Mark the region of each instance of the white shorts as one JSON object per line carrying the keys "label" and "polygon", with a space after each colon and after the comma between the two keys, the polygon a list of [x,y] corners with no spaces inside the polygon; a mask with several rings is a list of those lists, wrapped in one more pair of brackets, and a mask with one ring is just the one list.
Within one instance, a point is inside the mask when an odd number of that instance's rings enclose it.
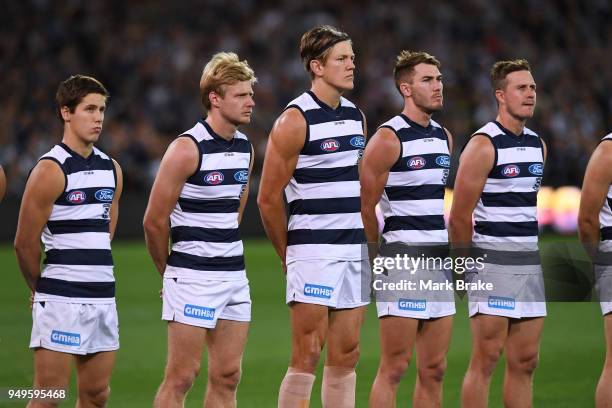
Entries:
{"label": "white shorts", "polygon": [[477,280],[493,284],[493,290],[480,292],[468,291],[469,316],[472,317],[478,313],[520,319],[520,318],[543,317],[547,315],[543,275],[539,273],[535,274],[465,273],[465,282],[473,282]]}
{"label": "white shorts", "polygon": [[113,351],[119,349],[119,332],[117,311],[115,303],[105,304],[89,304],[43,301],[34,303],[32,312],[33,320],[30,348],[43,348],[55,351],[81,355],[90,354],[105,351]]}
{"label": "white shorts", "polygon": [[181,278],[163,278],[163,303],[162,320],[179,322],[188,325],[206,328],[214,328],[218,319],[246,322],[251,321],[251,303],[248,279],[233,281],[205,280],[192,281]]}
{"label": "white shorts", "polygon": [[612,266],[608,265],[598,265],[594,265],[595,284],[595,288],[599,298],[602,314],[605,315],[612,312]]}
{"label": "white shorts", "polygon": [[359,261],[322,260],[296,260],[287,265],[286,303],[296,302],[323,305],[331,308],[342,309],[355,308],[369,304],[369,273],[362,275],[363,262]]}

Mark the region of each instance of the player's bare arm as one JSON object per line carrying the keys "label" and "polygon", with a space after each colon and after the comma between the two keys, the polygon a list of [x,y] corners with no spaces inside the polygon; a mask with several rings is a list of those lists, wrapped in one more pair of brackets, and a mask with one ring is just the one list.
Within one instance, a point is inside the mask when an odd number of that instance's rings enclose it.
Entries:
{"label": "player's bare arm", "polygon": [[258,204],[264,227],[267,235],[281,259],[284,269],[287,243],[287,222],[285,212],[285,206],[283,198],[283,190],[290,180],[295,169],[300,151],[304,145],[306,134],[306,122],[301,113],[296,108],[291,108],[282,113],[275,123],[271,132],[267,146],[258,196]]}
{"label": "player's bare arm", "polygon": [[3,169],[1,165],[0,167],[0,202],[2,201],[5,195],[6,189],[6,177]]}
{"label": "player's bare arm", "polygon": [[27,182],[22,200],[14,245],[16,254],[20,269],[30,290],[34,292],[41,272],[40,267],[40,258],[41,254],[40,239],[43,229],[48,220],[53,208],[54,203],[60,196],[65,188],[65,177],[58,164],[50,160],[41,160],[34,168]]}
{"label": "player's bare arm", "polygon": [[248,171],[249,177],[247,182],[244,188],[244,191],[240,199],[240,203],[238,213],[238,222],[240,225],[242,218],[243,214],[246,204],[248,200],[249,190],[253,167],[255,159],[254,149],[251,144],[251,158]]}
{"label": "player's bare arm", "polygon": [[454,144],[453,143],[453,137],[451,133],[448,129],[444,128],[444,130],[447,136],[448,140],[449,153],[452,157],[453,148]]}
{"label": "player's bare arm", "polygon": [[481,195],[489,173],[493,167],[495,158],[494,146],[486,136],[475,135],[470,140],[461,156],[454,187],[453,203],[451,209],[449,220],[449,237],[452,244],[461,246],[470,244],[472,239],[472,213]]}
{"label": "player's bare arm", "polygon": [[602,141],[596,149],[591,157],[586,170],[582,187],[580,206],[578,218],[579,234],[580,240],[591,258],[595,255],[598,244],[600,240],[600,228],[599,215],[605,201],[610,184],[612,184],[612,143]]}
{"label": "player's bare arm", "polygon": [[159,273],[163,276],[169,254],[169,243],[170,229],[168,220],[183,187],[187,179],[196,172],[199,161],[199,151],[193,140],[187,137],[179,137],[170,144],[161,162],[160,167],[152,188],[143,223],[147,248]]}
{"label": "player's bare arm", "polygon": [[114,194],[110,212],[110,238],[112,242],[115,232],[119,214],[119,202],[123,187],[123,177],[122,170],[119,164],[112,158],[115,169],[116,179],[115,193]]}
{"label": "player's bare arm", "polygon": [[378,223],[375,212],[375,208],[381,197],[388,179],[389,171],[400,155],[400,144],[399,140],[393,131],[387,128],[379,128],[372,137],[365,149],[361,165],[360,179],[361,193],[361,216],[367,241],[372,247],[371,256],[373,256],[377,247],[379,238]]}

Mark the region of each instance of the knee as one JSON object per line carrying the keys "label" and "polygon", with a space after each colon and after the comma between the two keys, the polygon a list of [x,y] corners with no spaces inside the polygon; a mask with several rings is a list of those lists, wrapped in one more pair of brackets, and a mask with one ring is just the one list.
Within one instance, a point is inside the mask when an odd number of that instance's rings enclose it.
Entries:
{"label": "knee", "polygon": [[314,373],[316,369],[320,356],[322,348],[320,344],[314,342],[309,344],[305,347],[301,347],[299,351],[295,354],[291,365],[296,368],[309,372]]}
{"label": "knee", "polygon": [[199,367],[189,370],[185,369],[171,372],[167,373],[164,382],[166,386],[170,388],[173,394],[184,395],[189,391],[193,384],[196,378],[199,373]]}
{"label": "knee", "polygon": [[508,356],[507,361],[508,369],[513,372],[519,372],[525,374],[531,375],[535,370],[538,364],[539,360],[539,353],[536,351],[532,351],[530,352],[523,352],[516,356]]}
{"label": "knee", "polygon": [[97,386],[89,387],[79,390],[79,399],[84,400],[88,402],[87,406],[101,407],[105,407],[110,395],[110,386],[105,384]]}
{"label": "knee", "polygon": [[213,372],[209,372],[209,381],[210,385],[217,388],[221,388],[233,392],[235,392],[239,384],[241,377],[241,372],[240,368],[230,369],[225,367],[225,369]]}
{"label": "knee", "polygon": [[394,356],[388,360],[388,362],[381,364],[380,373],[385,379],[388,383],[396,385],[399,384],[409,366],[411,360],[410,356]]}
{"label": "knee", "polygon": [[481,350],[476,353],[474,358],[476,365],[483,375],[490,377],[493,373],[500,358],[502,353],[503,347],[499,346],[500,347],[491,346],[493,347],[487,347],[483,350]]}
{"label": "knee", "polygon": [[418,367],[418,377],[421,382],[432,383],[442,383],[447,367],[446,360],[442,358],[442,360],[431,362],[427,364],[423,367]]}
{"label": "knee", "polygon": [[326,364],[330,366],[335,366],[349,368],[355,368],[358,362],[360,355],[360,351],[359,342],[348,344],[342,348],[338,348],[334,350],[329,349],[327,355],[327,360]]}

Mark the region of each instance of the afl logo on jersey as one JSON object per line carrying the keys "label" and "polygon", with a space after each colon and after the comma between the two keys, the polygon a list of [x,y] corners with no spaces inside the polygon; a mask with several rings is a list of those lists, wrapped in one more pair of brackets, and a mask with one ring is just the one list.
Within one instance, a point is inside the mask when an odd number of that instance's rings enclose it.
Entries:
{"label": "afl logo on jersey", "polygon": [[78,190],[72,192],[68,194],[67,199],[67,201],[73,204],[79,204],[83,203],[86,199],[86,193],[82,191]]}
{"label": "afl logo on jersey", "polygon": [[436,158],[436,164],[437,164],[442,167],[446,167],[446,168],[450,167],[450,157],[447,155],[441,155],[437,157]]}
{"label": "afl logo on jersey", "polygon": [[222,183],[224,180],[224,176],[221,172],[217,171],[207,173],[204,177],[204,181],[208,184],[212,185],[216,185]]}
{"label": "afl logo on jersey", "polygon": [[113,200],[114,192],[113,190],[109,189],[102,189],[95,192],[95,198],[99,201],[107,202],[111,202]]}
{"label": "afl logo on jersey", "polygon": [[337,151],[340,147],[340,144],[334,139],[325,139],[321,144],[321,149],[326,152],[333,152]]}
{"label": "afl logo on jersey", "polygon": [[408,160],[408,167],[413,170],[417,170],[423,168],[426,164],[426,159],[420,156],[414,156]]}
{"label": "afl logo on jersey", "polygon": [[542,176],[543,172],[543,165],[540,163],[534,163],[528,167],[528,171],[532,174],[538,176]]}
{"label": "afl logo on jersey", "polygon": [[234,175],[234,178],[237,182],[242,183],[247,183],[248,179],[248,171],[246,170],[239,170],[241,171],[237,171]]}
{"label": "afl logo on jersey", "polygon": [[351,137],[350,143],[352,146],[358,148],[363,149],[365,146],[365,138],[361,136],[356,136],[352,138]]}
{"label": "afl logo on jersey", "polygon": [[513,164],[509,164],[511,165],[506,165],[502,170],[502,176],[510,178],[515,177],[519,175],[520,173],[520,169],[517,165]]}

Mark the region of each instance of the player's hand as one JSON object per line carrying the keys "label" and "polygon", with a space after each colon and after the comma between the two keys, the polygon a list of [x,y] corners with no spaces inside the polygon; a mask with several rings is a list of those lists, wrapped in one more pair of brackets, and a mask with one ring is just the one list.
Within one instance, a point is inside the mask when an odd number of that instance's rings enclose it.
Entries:
{"label": "player's hand", "polygon": [[283,273],[286,277],[287,274],[287,268],[285,260],[281,260],[281,265]]}
{"label": "player's hand", "polygon": [[35,292],[31,291],[29,297],[29,302],[30,310],[33,310],[34,297],[34,293]]}
{"label": "player's hand", "polygon": [[163,299],[163,288],[159,290],[159,295],[160,299],[164,300]]}

